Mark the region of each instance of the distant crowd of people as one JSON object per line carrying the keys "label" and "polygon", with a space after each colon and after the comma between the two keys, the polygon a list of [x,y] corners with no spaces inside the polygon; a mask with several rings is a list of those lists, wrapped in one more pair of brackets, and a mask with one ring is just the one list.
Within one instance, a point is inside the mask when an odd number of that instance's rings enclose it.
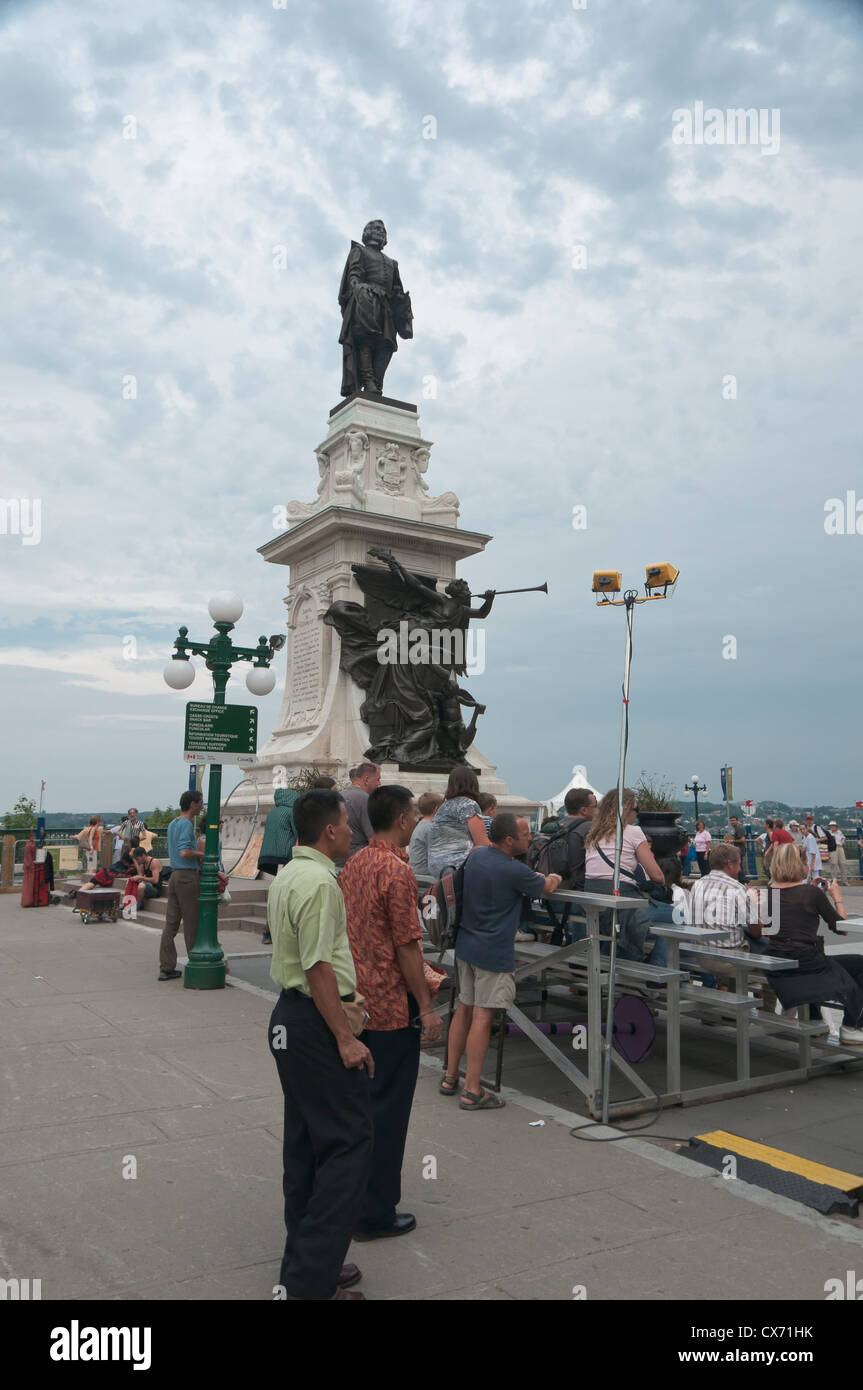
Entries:
{"label": "distant crowd of people", "polygon": [[[91,816],[88,825],[76,836],[83,863],[83,878],[80,887],[82,891],[112,888],[121,876],[126,882],[126,892],[134,897],[138,907],[142,906],[145,900],[160,895],[162,864],[151,852],[155,836],[133,806],[122,822],[106,829],[101,815]],[[105,835],[112,836],[112,856],[110,865],[100,864]],[[67,896],[74,899],[78,888],[71,890]]]}
{"label": "distant crowd of people", "polygon": [[110,835],[113,839],[111,868],[129,868],[128,858],[133,850],[140,847],[149,852],[155,837],[134,807],[129,809],[123,821],[109,828],[104,827],[102,815],[91,815],[88,825],[77,834],[77,841],[83,861],[82,868],[90,874],[98,869],[105,835]]}
{"label": "distant crowd of people", "polygon": [[[77,837],[84,859],[84,876],[79,888],[72,889],[68,896],[73,899],[82,890],[122,888],[125,905],[132,901],[137,911],[148,901],[166,894],[165,922],[160,939],[158,980],[162,982],[180,978],[182,973],[177,967],[176,936],[182,927],[187,953],[191,952],[197,938],[201,869],[205,855],[205,836],[196,832],[195,824],[203,810],[203,794],[196,790],[187,790],[180,796],[179,813],[166,828],[167,865],[151,852],[155,836],[133,806],[122,822],[106,830],[101,816],[95,815]],[[105,834],[113,836],[111,865],[99,865]],[[224,893],[228,884],[222,860],[220,839],[219,846],[219,890]]]}

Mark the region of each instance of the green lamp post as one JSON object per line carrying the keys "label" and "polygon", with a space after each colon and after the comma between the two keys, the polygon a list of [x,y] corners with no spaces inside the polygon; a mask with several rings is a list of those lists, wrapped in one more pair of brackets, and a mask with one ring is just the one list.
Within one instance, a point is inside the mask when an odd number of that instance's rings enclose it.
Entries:
{"label": "green lamp post", "polygon": [[[214,704],[223,706],[231,667],[237,661],[253,662],[245,683],[252,694],[265,695],[275,687],[275,677],[269,667],[274,651],[273,640],[260,636],[257,648],[245,648],[234,645],[229,634],[243,613],[243,601],[233,593],[221,592],[211,599],[208,609],[217,632],[208,643],[189,641],[187,627],[180,627],[173,656],[164,669],[164,678],[171,689],[187,689],[194,680],[195,670],[189,658],[193,655],[203,656],[213,676]],[[202,865],[197,934],[184,975],[184,987],[197,989],[216,989],[225,987],[225,960],[217,935],[219,836],[222,764],[212,763],[210,769],[206,823],[205,857]]]}

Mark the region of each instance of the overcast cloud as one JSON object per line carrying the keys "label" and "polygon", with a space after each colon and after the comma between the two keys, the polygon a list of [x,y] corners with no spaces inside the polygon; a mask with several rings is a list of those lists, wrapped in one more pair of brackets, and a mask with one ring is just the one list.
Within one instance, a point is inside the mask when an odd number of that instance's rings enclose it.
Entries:
{"label": "overcast cloud", "polygon": [[[167,691],[160,674],[180,622],[204,638],[210,592],[233,587],[247,602],[237,636],[247,644],[283,625],[286,572],[255,553],[273,534],[273,507],[315,496],[315,454],[341,382],[337,288],[347,246],[371,216],[383,216],[415,313],[415,340],[402,345],[386,379],[389,394],[419,403],[423,433],[435,443],[428,478],[433,492],[457,491],[463,526],[496,537],[463,571],[475,589],[549,583],[550,594],[501,599],[486,625],[486,672],[469,686],[488,706],[477,742],[515,792],[547,798],[581,761],[601,789],[615,780],[623,614],[594,611],[589,584],[594,568],[618,568],[637,585],[647,563],[670,559],[682,572],[675,599],[636,611],[630,762],[682,783],[696,771],[718,795],[718,765],[733,762],[737,795],[841,803],[863,798],[856,729],[862,536],[825,533],[825,502],[863,488],[859,446],[862,7],[830,0],[690,0],[518,0],[318,0],[275,9],[271,0],[7,3],[0,10],[2,340],[0,497],[41,499],[41,539],[0,534],[0,811],[47,778],[50,810],[166,803],[182,790],[182,694]],[[696,105],[779,111],[779,146],[675,144],[673,113]],[[268,734],[279,711],[279,691],[261,701],[261,734]],[[587,529],[572,529],[573,506],[587,507]],[[437,399],[421,398],[426,376],[438,378]],[[287,247],[287,269],[273,267],[276,246]]]}

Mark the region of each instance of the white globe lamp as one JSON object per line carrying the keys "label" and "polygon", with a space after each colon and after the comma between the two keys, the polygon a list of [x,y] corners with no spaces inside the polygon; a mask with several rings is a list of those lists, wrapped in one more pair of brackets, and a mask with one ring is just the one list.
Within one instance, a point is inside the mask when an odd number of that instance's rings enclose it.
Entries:
{"label": "white globe lamp", "polygon": [[188,688],[193,682],[195,678],[195,668],[189,659],[171,659],[164,668],[163,677],[168,686],[176,690],[182,690]]}
{"label": "white globe lamp", "polygon": [[269,668],[257,667],[253,666],[248,672],[246,679],[246,686],[253,695],[262,696],[269,694],[274,688],[276,681],[275,675]]}
{"label": "white globe lamp", "polygon": [[232,591],[220,591],[214,595],[209,602],[208,608],[210,616],[214,622],[224,622],[234,624],[242,617],[244,607],[242,599]]}

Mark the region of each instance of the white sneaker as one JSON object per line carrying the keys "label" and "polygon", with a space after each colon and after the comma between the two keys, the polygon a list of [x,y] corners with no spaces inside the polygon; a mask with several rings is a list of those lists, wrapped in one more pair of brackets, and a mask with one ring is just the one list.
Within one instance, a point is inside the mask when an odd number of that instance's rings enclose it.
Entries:
{"label": "white sneaker", "polygon": [[863,1029],[843,1026],[840,1029],[839,1039],[841,1044],[863,1044]]}
{"label": "white sneaker", "polygon": [[[536,940],[535,934],[519,930],[517,930],[515,936],[515,942],[532,942]],[[863,1041],[863,1033],[861,1033],[861,1041]]]}

